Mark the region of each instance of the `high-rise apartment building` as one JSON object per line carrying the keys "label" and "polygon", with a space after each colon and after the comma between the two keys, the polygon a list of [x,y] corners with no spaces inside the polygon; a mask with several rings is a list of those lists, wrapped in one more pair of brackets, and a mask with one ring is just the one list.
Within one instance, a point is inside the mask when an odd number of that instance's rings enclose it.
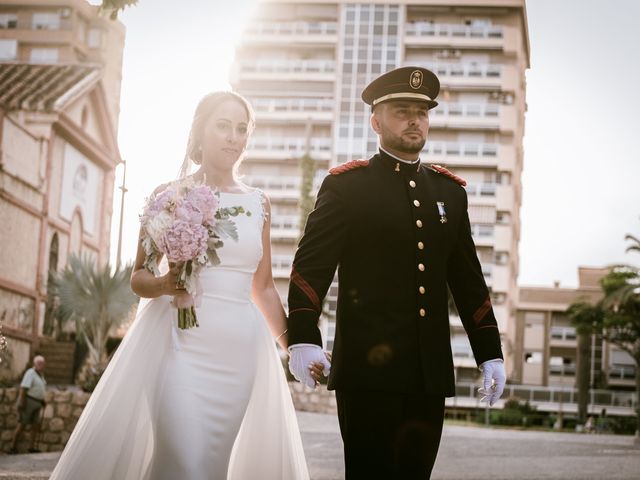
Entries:
{"label": "high-rise apartment building", "polygon": [[[363,88],[379,74],[403,65],[419,65],[433,70],[441,80],[440,106],[431,111],[430,135],[421,156],[423,162],[445,165],[468,182],[469,212],[474,238],[501,331],[506,332],[514,320],[517,291],[518,259],[525,103],[525,71],[530,64],[525,0],[440,0],[393,2],[262,0],[239,45],[232,75],[233,88],[250,99],[257,114],[257,127],[242,170],[248,183],[263,188],[272,200],[273,264],[278,286],[284,299],[300,225],[298,206],[301,177],[299,160],[307,151],[316,164],[315,188],[330,167],[346,161],[370,156],[377,151],[377,137],[369,125],[370,110],[359,97]],[[465,375],[465,367],[476,368],[461,322],[452,318],[452,342],[459,377]],[[334,331],[330,314],[324,323],[326,342],[331,346]],[[333,311],[337,288],[331,287],[326,310]],[[505,353],[509,354],[508,336],[504,335]]]}

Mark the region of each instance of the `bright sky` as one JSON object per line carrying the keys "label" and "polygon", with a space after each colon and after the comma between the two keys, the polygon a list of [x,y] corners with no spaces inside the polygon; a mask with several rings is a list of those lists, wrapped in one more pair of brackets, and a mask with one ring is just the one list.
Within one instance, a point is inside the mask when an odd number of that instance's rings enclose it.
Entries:
{"label": "bright sky", "polygon": [[[625,233],[640,234],[640,101],[640,56],[636,51],[640,38],[637,20],[640,16],[640,2],[633,0],[527,0],[532,66],[527,75],[527,105],[520,253],[519,285],[550,285],[557,279],[564,286],[577,286],[577,266],[598,266],[619,262],[640,264],[640,256],[625,252]],[[139,5],[126,10],[120,17],[127,28],[123,73],[119,140],[122,156],[128,163],[123,239],[123,261],[134,258],[138,231],[138,216],[145,197],[158,185],[175,178],[182,160],[192,115],[198,100],[209,91],[229,87],[228,74],[234,51],[233,46],[254,9],[254,0],[226,2],[192,0],[178,4],[173,0],[140,0]],[[112,251],[115,260],[120,203],[119,189],[114,204]],[[117,184],[121,177],[120,167],[117,172]]]}

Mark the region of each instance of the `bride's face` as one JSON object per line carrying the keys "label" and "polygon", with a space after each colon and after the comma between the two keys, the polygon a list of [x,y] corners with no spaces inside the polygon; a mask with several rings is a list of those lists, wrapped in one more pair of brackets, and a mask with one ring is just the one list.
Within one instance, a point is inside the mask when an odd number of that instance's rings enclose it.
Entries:
{"label": "bride's face", "polygon": [[246,148],[249,134],[249,119],[245,109],[237,100],[229,99],[220,104],[213,112],[204,126],[201,145],[202,151],[203,164],[208,163],[217,168],[226,170],[232,168]]}

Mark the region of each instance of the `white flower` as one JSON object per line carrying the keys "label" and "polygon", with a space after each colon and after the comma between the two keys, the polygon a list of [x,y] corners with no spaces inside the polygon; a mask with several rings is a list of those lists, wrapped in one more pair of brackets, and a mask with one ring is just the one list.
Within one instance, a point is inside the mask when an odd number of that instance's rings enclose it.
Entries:
{"label": "white flower", "polygon": [[156,245],[159,245],[162,237],[167,230],[171,227],[174,222],[174,218],[173,215],[166,211],[162,211],[147,220],[145,229]]}

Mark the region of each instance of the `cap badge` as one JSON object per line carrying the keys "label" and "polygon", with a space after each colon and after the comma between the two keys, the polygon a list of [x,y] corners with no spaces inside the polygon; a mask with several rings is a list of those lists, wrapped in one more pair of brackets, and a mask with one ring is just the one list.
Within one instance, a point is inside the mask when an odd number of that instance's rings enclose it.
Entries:
{"label": "cap badge", "polygon": [[418,89],[422,86],[423,80],[423,75],[422,71],[419,70],[415,70],[411,73],[409,83],[412,89]]}

